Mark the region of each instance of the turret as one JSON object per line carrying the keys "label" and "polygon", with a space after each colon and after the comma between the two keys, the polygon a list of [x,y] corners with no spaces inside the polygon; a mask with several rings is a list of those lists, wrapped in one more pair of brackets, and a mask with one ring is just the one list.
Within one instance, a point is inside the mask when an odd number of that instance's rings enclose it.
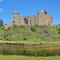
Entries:
{"label": "turret", "polygon": [[13,24],[18,25],[20,21],[19,13],[16,11],[14,11],[13,14]]}

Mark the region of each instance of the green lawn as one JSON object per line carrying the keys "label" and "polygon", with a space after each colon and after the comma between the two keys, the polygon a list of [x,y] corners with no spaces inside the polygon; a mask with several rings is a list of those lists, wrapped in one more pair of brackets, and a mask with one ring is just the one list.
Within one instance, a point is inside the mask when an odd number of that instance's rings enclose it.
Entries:
{"label": "green lawn", "polygon": [[29,56],[31,57],[27,56],[20,56],[10,55],[6,56],[8,55],[0,55],[0,60],[60,60],[60,56],[56,56],[44,57],[33,57]]}

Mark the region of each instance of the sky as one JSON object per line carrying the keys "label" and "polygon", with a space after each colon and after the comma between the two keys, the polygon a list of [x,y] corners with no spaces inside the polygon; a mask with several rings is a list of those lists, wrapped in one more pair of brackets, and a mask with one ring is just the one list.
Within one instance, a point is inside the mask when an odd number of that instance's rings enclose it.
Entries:
{"label": "sky", "polygon": [[36,15],[37,12],[42,10],[46,10],[47,11],[49,15],[53,17],[53,23],[56,24],[60,24],[60,0],[0,0],[0,19],[2,19],[3,20],[5,24],[11,24],[12,22],[12,14],[15,10],[20,13],[20,16],[35,15]]}

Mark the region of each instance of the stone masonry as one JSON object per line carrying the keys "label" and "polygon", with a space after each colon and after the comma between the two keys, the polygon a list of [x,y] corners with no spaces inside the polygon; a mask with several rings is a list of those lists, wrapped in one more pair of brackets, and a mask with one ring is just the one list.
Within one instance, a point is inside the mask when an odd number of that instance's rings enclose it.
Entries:
{"label": "stone masonry", "polygon": [[34,16],[20,16],[18,12],[14,11],[16,12],[14,12],[12,18],[13,16],[13,24],[18,25],[24,25],[25,27],[25,25],[29,26],[33,25],[31,26],[38,25],[38,26],[45,25],[52,25],[53,24],[53,20],[51,16],[50,17],[46,11],[43,11],[39,12]]}

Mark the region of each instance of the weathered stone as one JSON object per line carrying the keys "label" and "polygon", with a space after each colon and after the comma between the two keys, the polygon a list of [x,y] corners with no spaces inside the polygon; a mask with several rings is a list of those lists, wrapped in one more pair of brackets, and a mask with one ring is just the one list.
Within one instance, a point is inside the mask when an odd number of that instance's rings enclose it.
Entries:
{"label": "weathered stone", "polygon": [[29,26],[34,25],[32,26],[37,25],[52,25],[53,23],[51,16],[50,17],[46,11],[40,11],[42,12],[38,12],[35,16],[19,16],[19,13],[18,12],[14,12],[13,15],[13,24],[18,25],[25,25]]}

